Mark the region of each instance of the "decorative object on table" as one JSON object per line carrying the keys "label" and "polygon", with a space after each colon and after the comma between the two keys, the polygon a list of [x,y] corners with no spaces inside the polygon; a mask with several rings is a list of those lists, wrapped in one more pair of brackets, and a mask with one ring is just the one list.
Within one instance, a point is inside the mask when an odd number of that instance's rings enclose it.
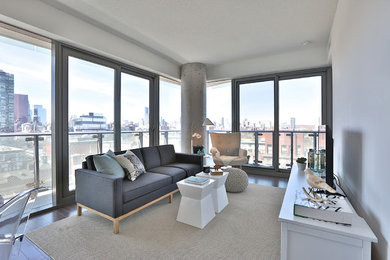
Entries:
{"label": "decorative object on table", "polygon": [[184,181],[187,183],[199,185],[203,185],[209,182],[209,179],[208,178],[204,178],[200,177],[191,176],[187,178]]}
{"label": "decorative object on table", "polygon": [[299,159],[298,157],[296,161],[297,163],[298,168],[300,171],[304,171],[306,167],[306,161],[307,159],[303,157],[299,157]]}
{"label": "decorative object on table", "polygon": [[218,170],[222,168],[222,166],[217,164],[213,166],[213,168],[214,170]]}
{"label": "decorative object on table", "polygon": [[225,171],[229,173],[225,185],[227,193],[228,192],[236,193],[244,191],[247,188],[248,184],[248,177],[246,173],[246,172],[241,169],[237,168],[229,168],[224,170]]}
{"label": "decorative object on table", "polygon": [[237,166],[241,168],[243,164],[248,163],[247,150],[240,149],[240,144],[241,136],[239,132],[234,133],[210,133],[213,148],[210,149],[215,164],[222,165],[228,165]]}
{"label": "decorative object on table", "polygon": [[294,205],[294,215],[296,216],[305,217],[343,224],[350,225],[352,224],[352,220],[353,214],[352,210],[346,201],[344,196],[335,195],[317,194],[316,193],[317,197],[323,200],[322,202],[317,202],[307,198],[307,196],[304,191],[297,190]]}
{"label": "decorative object on table", "polygon": [[310,149],[308,153],[308,168],[319,175],[319,176],[323,176],[325,174],[326,170],[326,150],[324,149],[317,151]]}
{"label": "decorative object on table", "polygon": [[307,191],[305,187],[302,187],[303,191],[309,200],[314,201],[312,202],[317,202],[321,203],[328,200],[327,198],[323,198],[323,197],[319,195],[319,193],[315,191],[315,189],[319,189],[328,191],[330,193],[337,193],[337,191],[335,190],[326,183],[322,178],[315,175],[313,173],[310,169],[306,169],[305,171],[306,175],[306,179],[307,183],[312,187],[308,189]]}
{"label": "decorative object on table", "polygon": [[203,168],[203,172],[208,174],[209,172],[210,174],[210,166],[206,165],[204,165]]}
{"label": "decorative object on table", "polygon": [[214,166],[211,170],[211,175],[221,175],[223,174],[223,170],[220,168],[223,166],[219,165],[214,165]]}

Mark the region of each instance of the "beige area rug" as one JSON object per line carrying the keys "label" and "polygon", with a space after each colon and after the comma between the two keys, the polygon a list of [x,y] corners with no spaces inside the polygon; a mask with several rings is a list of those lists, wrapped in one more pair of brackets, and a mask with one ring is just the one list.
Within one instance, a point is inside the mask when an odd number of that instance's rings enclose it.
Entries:
{"label": "beige area rug", "polygon": [[28,238],[54,259],[280,259],[280,225],[278,217],[285,189],[250,184],[244,193],[228,193],[229,205],[220,213],[202,230],[176,221],[180,200],[180,193],[175,194],[172,205],[165,199],[135,214],[120,222],[120,234],[114,235],[112,229],[112,222],[92,213],[84,211],[81,217],[73,216],[31,232],[27,234]]}

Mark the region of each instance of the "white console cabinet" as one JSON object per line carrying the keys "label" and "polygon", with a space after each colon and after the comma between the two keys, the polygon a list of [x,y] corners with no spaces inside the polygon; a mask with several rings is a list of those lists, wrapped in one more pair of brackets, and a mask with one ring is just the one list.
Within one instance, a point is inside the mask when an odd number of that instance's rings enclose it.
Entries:
{"label": "white console cabinet", "polygon": [[353,224],[349,226],[294,216],[293,210],[296,191],[308,186],[303,172],[299,172],[295,164],[291,171],[290,177],[279,216],[279,220],[281,224],[281,260],[304,260],[309,259],[322,260],[347,260],[351,259],[355,260],[362,259],[366,260],[371,259],[371,242],[377,242],[377,238],[363,218],[359,217],[354,210]]}

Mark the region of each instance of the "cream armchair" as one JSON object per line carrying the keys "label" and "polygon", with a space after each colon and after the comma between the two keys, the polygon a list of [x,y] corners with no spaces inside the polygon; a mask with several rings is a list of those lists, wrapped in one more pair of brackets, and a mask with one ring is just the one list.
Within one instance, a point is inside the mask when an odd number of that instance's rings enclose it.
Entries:
{"label": "cream armchair", "polygon": [[239,132],[235,133],[210,133],[213,148],[210,149],[215,164],[220,165],[228,165],[242,167],[242,165],[248,163],[247,150],[240,149],[240,133]]}

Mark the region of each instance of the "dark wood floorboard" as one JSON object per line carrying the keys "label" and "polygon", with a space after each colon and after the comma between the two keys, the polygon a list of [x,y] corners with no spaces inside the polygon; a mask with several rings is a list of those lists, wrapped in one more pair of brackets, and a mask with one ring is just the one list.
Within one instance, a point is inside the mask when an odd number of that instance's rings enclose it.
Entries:
{"label": "dark wood floorboard", "polygon": [[[27,232],[40,228],[65,218],[76,215],[76,205],[74,204],[69,206],[68,206],[38,215],[31,217],[27,226],[26,231]],[[51,259],[50,257],[45,254],[45,253],[26,237],[22,241],[19,257],[18,259],[22,260]],[[275,187],[286,188],[287,186],[288,179],[273,177],[248,174],[249,183],[260,184],[260,185],[271,186]],[[15,260],[15,257],[10,259]]]}

